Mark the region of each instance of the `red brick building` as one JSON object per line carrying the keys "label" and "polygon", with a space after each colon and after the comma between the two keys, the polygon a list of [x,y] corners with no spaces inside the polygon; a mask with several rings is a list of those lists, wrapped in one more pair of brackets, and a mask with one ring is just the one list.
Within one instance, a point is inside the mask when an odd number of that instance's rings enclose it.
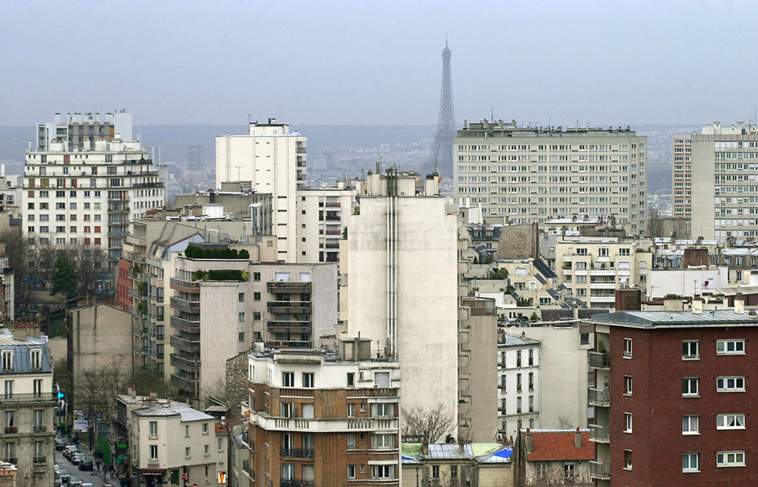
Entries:
{"label": "red brick building", "polygon": [[751,374],[758,355],[758,315],[753,311],[746,313],[740,302],[732,309],[703,311],[701,298],[694,298],[692,311],[627,311],[595,316],[591,320],[595,327],[595,350],[589,358],[596,377],[589,391],[589,404],[595,408],[595,424],[591,425],[592,437],[597,446],[596,460],[591,464],[591,474],[597,485],[634,487],[645,486],[753,485],[758,479],[758,454],[753,455],[751,440],[755,409],[758,404],[758,377]]}

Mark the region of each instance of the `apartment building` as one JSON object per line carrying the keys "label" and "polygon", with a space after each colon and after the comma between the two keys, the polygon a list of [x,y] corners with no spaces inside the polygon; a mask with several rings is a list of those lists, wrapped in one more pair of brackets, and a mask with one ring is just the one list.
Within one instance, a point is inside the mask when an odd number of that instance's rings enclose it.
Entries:
{"label": "apartment building", "polygon": [[68,113],[63,121],[60,113],[56,113],[53,122],[41,123],[37,125],[37,146],[39,150],[49,150],[53,142],[60,140],[66,140],[65,151],[85,150],[86,143],[92,148],[95,141],[102,140],[111,141],[118,136],[123,140],[132,140],[133,126],[132,114],[122,110],[115,112],[107,113],[103,119],[100,113]]}
{"label": "apartment building", "polygon": [[173,295],[170,299],[172,336],[170,342],[174,350],[170,362],[175,371],[171,376],[172,382],[195,397],[203,397],[225,379],[226,360],[250,349],[251,343],[262,341],[270,348],[313,348],[322,336],[334,336],[337,319],[337,264],[254,264],[247,258],[228,258],[213,255],[211,248],[201,248],[205,255],[198,257],[176,256],[174,277],[169,280]]}
{"label": "apartment building", "polygon": [[31,485],[51,485],[54,480],[54,465],[55,407],[57,403],[57,394],[53,392],[53,361],[47,346],[47,337],[41,334],[38,327],[18,323],[12,331],[5,329],[0,332],[0,379],[3,383],[4,396],[0,400],[0,411],[4,427],[0,432],[0,449],[4,461],[16,466],[18,477],[27,481]]}
{"label": "apartment building", "polygon": [[25,159],[22,207],[24,214],[24,232],[30,244],[65,246],[72,245],[98,246],[107,251],[110,271],[117,266],[130,222],[142,216],[150,209],[163,207],[165,203],[165,189],[157,171],[138,140],[121,139],[119,135],[85,137],[81,144],[64,133],[33,150],[30,143]]}
{"label": "apartment building", "polygon": [[372,357],[392,357],[401,361],[403,381],[415,386],[403,392],[403,408],[421,407],[433,411],[441,402],[450,416],[457,417],[458,401],[458,223],[452,200],[438,193],[437,178],[426,179],[424,190],[417,189],[417,175],[397,172],[391,169],[386,174],[369,174],[360,202],[360,213],[349,217],[347,239],[341,264],[347,263],[347,275],[342,268],[343,278],[342,297],[347,297],[347,336],[370,339]]}
{"label": "apartment building", "polygon": [[[758,188],[758,126],[741,123],[725,127],[717,122],[703,127],[700,134],[673,135],[673,216],[691,218],[691,233],[693,237],[702,237],[706,239],[725,239],[729,237],[756,236]],[[691,198],[694,193],[698,198]]]}
{"label": "apartment building", "polygon": [[189,484],[208,485],[219,483],[218,474],[227,471],[227,445],[226,430],[217,428],[216,419],[212,416],[192,408],[186,404],[169,401],[155,402],[145,407],[132,410],[129,425],[129,438],[131,469],[135,484],[150,487],[158,486],[170,483],[177,485],[182,481]]}
{"label": "apartment building", "polygon": [[339,255],[340,243],[350,215],[357,211],[357,188],[339,181],[336,187],[307,190],[298,190],[296,199],[297,245],[297,262],[304,263],[333,262],[339,262]]}
{"label": "apartment building", "polygon": [[498,333],[498,353],[497,376],[498,402],[497,429],[499,434],[505,439],[518,436],[519,430],[519,424],[529,428],[540,428],[540,406],[541,402],[540,389],[540,358],[541,344],[539,340],[528,338],[525,333],[518,335],[506,333]]}
{"label": "apartment building", "polygon": [[595,410],[594,423],[591,427],[597,448],[596,458],[591,465],[591,473],[598,485],[657,486],[702,486],[715,484],[748,485],[758,474],[758,462],[751,456],[750,404],[755,403],[757,390],[748,375],[755,350],[750,349],[758,333],[758,320],[754,311],[746,312],[741,299],[735,299],[735,308],[707,310],[702,299],[695,297],[690,311],[627,311],[595,316],[589,321],[595,329],[596,346],[590,362],[595,374],[594,387],[589,388],[589,399]]}
{"label": "apartment building", "polygon": [[624,228],[629,234],[642,235],[646,226],[647,139],[628,129],[601,129],[594,127],[542,128],[518,127],[515,121],[508,123],[482,121],[478,123],[465,122],[454,141],[454,191],[456,197],[470,197],[472,203],[482,203],[482,215],[506,217],[512,223],[545,223],[547,219],[570,218],[575,214],[604,219]]}
{"label": "apartment building", "polygon": [[623,240],[613,237],[599,238],[567,237],[558,241],[555,246],[555,265],[558,278],[572,293],[574,297],[587,304],[591,308],[610,308],[614,306],[616,289],[626,286],[638,286],[645,287],[648,273],[652,263],[651,244],[646,240]]}
{"label": "apartment building", "polygon": [[249,400],[243,407],[244,416],[250,419],[247,442],[250,448],[249,464],[243,470],[250,481],[239,485],[269,485],[280,487],[339,485],[369,486],[378,484],[400,486],[401,478],[399,406],[401,381],[399,363],[392,360],[370,360],[367,341],[341,341],[339,356],[316,350],[282,350],[251,353],[249,357]]}
{"label": "apartment building", "polygon": [[254,192],[272,194],[273,219],[274,233],[277,237],[278,259],[287,262],[297,262],[297,229],[295,224],[297,208],[296,199],[298,190],[306,188],[306,137],[297,132],[291,132],[288,125],[279,123],[274,118],[269,118],[267,123],[250,122],[248,135],[232,135],[228,134],[216,137],[216,186],[220,189],[223,182],[242,181],[249,181]]}

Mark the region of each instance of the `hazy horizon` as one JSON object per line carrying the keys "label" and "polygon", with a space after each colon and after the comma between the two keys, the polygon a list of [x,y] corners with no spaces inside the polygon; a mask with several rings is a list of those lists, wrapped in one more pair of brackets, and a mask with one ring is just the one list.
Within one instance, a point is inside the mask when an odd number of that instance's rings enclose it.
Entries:
{"label": "hazy horizon", "polygon": [[124,108],[134,114],[134,125],[245,125],[250,115],[253,120],[274,117],[291,125],[372,126],[435,126],[438,114],[443,50],[447,33],[451,50],[456,124],[493,117],[540,125],[685,125],[754,120],[757,103],[753,95],[758,63],[748,50],[758,15],[758,3],[735,1],[546,2],[285,2],[107,2],[94,4],[77,0],[68,2],[7,2],[0,39],[6,47],[0,94],[1,126],[30,126],[52,119],[54,112],[107,112]]}

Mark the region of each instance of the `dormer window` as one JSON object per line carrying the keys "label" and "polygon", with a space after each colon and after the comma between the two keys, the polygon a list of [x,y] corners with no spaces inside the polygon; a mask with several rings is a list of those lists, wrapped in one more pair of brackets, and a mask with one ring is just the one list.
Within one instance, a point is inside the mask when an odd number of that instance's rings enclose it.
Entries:
{"label": "dormer window", "polygon": [[13,371],[13,350],[2,350],[2,371]]}
{"label": "dormer window", "polygon": [[42,370],[42,350],[38,349],[31,349],[30,352],[30,361],[32,370]]}

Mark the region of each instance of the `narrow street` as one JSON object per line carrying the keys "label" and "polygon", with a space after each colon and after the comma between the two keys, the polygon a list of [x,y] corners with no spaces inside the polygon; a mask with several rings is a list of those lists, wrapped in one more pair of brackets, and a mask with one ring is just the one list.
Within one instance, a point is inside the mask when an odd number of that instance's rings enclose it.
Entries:
{"label": "narrow street", "polygon": [[[94,472],[84,471],[79,470],[78,466],[71,463],[63,455],[61,451],[55,451],[55,463],[60,466],[61,471],[66,470],[72,477],[77,477],[82,480],[83,483],[91,483],[95,487],[103,487],[105,483],[111,483],[116,486],[119,485],[117,480],[103,479],[101,475]],[[89,459],[93,458],[86,452],[81,452]]]}

